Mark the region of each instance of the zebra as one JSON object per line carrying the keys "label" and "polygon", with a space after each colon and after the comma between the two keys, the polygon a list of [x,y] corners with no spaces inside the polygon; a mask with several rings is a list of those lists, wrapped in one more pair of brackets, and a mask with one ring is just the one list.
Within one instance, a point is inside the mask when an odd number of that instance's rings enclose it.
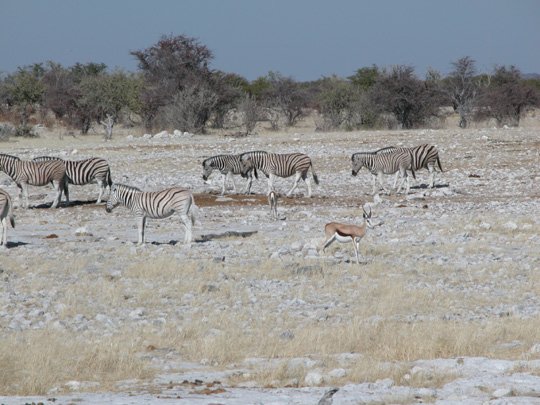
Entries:
{"label": "zebra", "polygon": [[383,190],[387,191],[384,186],[382,180],[382,174],[393,174],[398,172],[403,176],[396,193],[400,192],[404,181],[407,180],[406,191],[407,195],[410,189],[409,178],[407,175],[407,170],[411,170],[413,178],[416,178],[414,169],[412,166],[412,153],[408,150],[403,151],[398,151],[382,153],[370,152],[364,152],[354,153],[351,158],[352,162],[352,175],[356,176],[360,169],[365,166],[373,175],[373,190],[372,194],[376,195],[376,178],[379,178],[379,183]]}
{"label": "zebra", "polygon": [[63,191],[69,201],[68,183],[66,173],[66,167],[62,161],[54,161],[38,162],[22,160],[17,157],[5,154],[0,154],[0,171],[4,171],[17,185],[19,189],[19,200],[23,208],[28,208],[28,185],[39,186],[43,186],[52,183],[56,192],[56,196],[51,207],[56,209],[61,201]]}
{"label": "zebra", "polygon": [[274,189],[274,182],[276,177],[281,177],[285,178],[294,175],[296,176],[293,186],[286,196],[290,197],[298,185],[300,178],[302,178],[306,184],[308,189],[308,197],[312,197],[312,192],[310,180],[307,176],[308,171],[311,167],[311,173],[315,184],[320,184],[316,173],[315,173],[311,159],[308,155],[300,153],[280,154],[270,153],[263,151],[245,152],[239,156],[243,166],[242,173],[247,174],[249,170],[253,169],[255,177],[258,179],[257,170],[262,171],[268,178],[268,193]]}
{"label": "zebra", "polygon": [[110,196],[106,204],[106,210],[109,214],[117,205],[121,204],[127,207],[139,218],[138,235],[138,245],[145,244],[145,227],[147,218],[158,219],[166,218],[177,212],[179,213],[183,224],[185,228],[185,236],[184,243],[190,243],[192,239],[192,227],[195,221],[195,216],[194,212],[195,204],[193,196],[190,190],[178,187],[174,187],[154,192],[145,192],[136,187],[117,183],[114,183],[111,187]]}
{"label": "zebra", "polygon": [[236,193],[236,186],[232,176],[241,174],[243,177],[247,178],[246,185],[243,192],[245,194],[249,194],[250,192],[252,181],[251,169],[247,174],[242,174],[242,165],[240,159],[240,155],[234,155],[231,154],[227,155],[217,155],[206,159],[202,162],[203,172],[202,177],[204,181],[208,181],[208,179],[213,170],[219,170],[222,175],[222,188],[221,195],[225,195],[226,179],[229,178],[233,186],[234,193]]}
{"label": "zebra", "polygon": [[13,207],[11,199],[9,194],[5,190],[0,189],[0,223],[2,226],[2,233],[0,239],[0,246],[2,247],[7,246],[7,237],[8,219],[9,217],[9,222],[14,229],[15,227],[15,219],[12,213]]}
{"label": "zebra", "polygon": [[[392,146],[383,148],[376,151],[375,153],[384,153],[409,150],[412,154],[412,165],[415,171],[417,171],[423,168],[427,169],[430,174],[430,179],[429,188],[434,188],[435,172],[435,164],[437,164],[440,172],[443,172],[439,157],[437,148],[433,145],[427,144],[423,144],[418,146],[409,148],[403,147],[396,147]],[[393,187],[395,189],[399,175],[399,172],[397,172],[395,178]]]}
{"label": "zebra", "polygon": [[[105,159],[94,157],[78,161],[64,160],[57,157],[43,156],[32,159],[37,162],[41,162],[54,160],[63,161],[66,167],[66,175],[70,184],[79,185],[91,184],[94,180],[100,188],[98,198],[96,203],[100,205],[102,197],[107,186],[110,188],[112,184],[111,174],[109,164]],[[69,196],[66,196],[68,204],[69,202]]]}

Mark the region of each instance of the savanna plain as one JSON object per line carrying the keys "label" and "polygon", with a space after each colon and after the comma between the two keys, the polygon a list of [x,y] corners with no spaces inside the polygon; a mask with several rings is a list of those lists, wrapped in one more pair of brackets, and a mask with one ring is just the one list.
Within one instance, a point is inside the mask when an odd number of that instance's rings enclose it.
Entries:
{"label": "savanna plain", "polygon": [[[530,115],[519,128],[480,127],[463,130],[451,125],[435,130],[334,132],[318,134],[307,126],[290,132],[265,132],[242,138],[222,133],[149,137],[118,130],[108,143],[99,134],[75,137],[51,130],[34,139],[13,138],[0,144],[0,151],[28,159],[47,154],[75,160],[95,156],[108,159],[114,181],[153,191],[175,185],[192,189],[198,209],[193,242],[185,246],[179,216],[147,222],[147,245],[137,246],[137,221],[131,212],[120,206],[107,215],[104,204],[96,205],[97,185],[70,186],[71,203],[52,210],[53,187],[30,187],[30,210],[19,208],[16,185],[2,172],[0,186],[11,194],[15,204],[16,228],[8,230],[8,247],[0,251],[0,403],[224,403],[316,403],[332,387],[340,388],[333,397],[334,404],[379,403],[540,403],[540,120]],[[311,157],[320,182],[310,199],[302,182],[293,197],[285,198],[294,178],[277,180],[279,221],[270,218],[264,175],[254,182],[251,195],[221,193],[221,176],[214,171],[208,184],[202,181],[202,159],[217,154],[249,151],[304,152]],[[352,178],[350,154],[390,146],[414,146],[424,143],[436,144],[444,172],[436,174],[434,189],[428,188],[428,171],[418,171],[409,194],[371,195],[371,175],[364,169]],[[362,223],[362,206],[371,207],[374,225],[360,243],[361,263],[357,265],[352,244],[335,243],[322,252],[325,222]],[[239,191],[244,179],[235,177]],[[394,178],[386,175],[385,182],[390,186]]]}

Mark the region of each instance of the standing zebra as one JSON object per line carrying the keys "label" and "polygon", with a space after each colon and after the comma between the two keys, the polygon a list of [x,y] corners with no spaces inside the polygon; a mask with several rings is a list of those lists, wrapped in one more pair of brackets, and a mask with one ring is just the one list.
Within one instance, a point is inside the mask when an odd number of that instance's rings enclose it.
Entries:
{"label": "standing zebra", "polygon": [[[437,149],[434,145],[424,144],[418,146],[409,148],[403,147],[394,147],[392,146],[383,148],[376,151],[376,154],[410,150],[412,157],[412,166],[416,172],[417,171],[424,168],[428,170],[430,174],[430,179],[429,188],[434,188],[435,172],[435,165],[436,163],[441,173],[443,170],[439,158]],[[397,172],[395,178],[393,187],[395,189],[399,175],[399,172]]]}
{"label": "standing zebra", "polygon": [[7,246],[7,239],[8,217],[10,223],[13,228],[15,228],[15,221],[14,217],[12,213],[13,207],[11,199],[8,193],[0,188],[0,223],[2,226],[2,233],[0,239],[0,246],[2,247]]}
{"label": "standing zebra", "polygon": [[246,185],[243,192],[248,195],[250,192],[252,181],[252,169],[246,174],[242,174],[242,165],[240,159],[240,155],[217,155],[206,159],[202,162],[203,172],[203,180],[207,181],[213,170],[219,170],[222,175],[222,188],[221,195],[225,195],[226,179],[229,178],[233,186],[234,193],[236,193],[236,186],[232,175],[240,175],[247,178]]}
{"label": "standing zebra", "polygon": [[111,187],[111,193],[106,205],[106,211],[110,213],[115,207],[121,204],[128,208],[139,218],[138,237],[138,244],[145,244],[145,227],[147,218],[158,219],[166,218],[177,212],[179,213],[183,224],[185,228],[185,236],[184,243],[190,243],[192,239],[192,226],[195,222],[194,209],[195,204],[191,191],[183,188],[175,187],[155,192],[145,192],[135,187],[121,184],[113,184]]}
{"label": "standing zebra", "polygon": [[[109,165],[105,159],[94,157],[79,161],[63,160],[57,157],[43,156],[32,159],[37,162],[52,161],[52,160],[63,161],[66,167],[66,175],[70,184],[79,185],[84,185],[89,184],[95,181],[100,188],[97,204],[101,204],[101,199],[107,186],[110,188],[112,184],[111,174]],[[69,196],[66,194],[67,201],[69,204]]]}
{"label": "standing zebra", "polygon": [[318,178],[314,170],[311,159],[308,155],[300,153],[282,154],[268,153],[264,151],[245,152],[239,156],[243,166],[242,173],[247,174],[249,170],[253,169],[256,178],[258,170],[262,171],[268,178],[268,192],[274,190],[274,181],[276,176],[286,178],[296,174],[293,186],[286,196],[290,197],[298,185],[300,178],[302,178],[306,184],[308,189],[308,198],[312,195],[310,180],[307,176],[308,171],[311,167],[312,176],[315,184],[319,184]]}
{"label": "standing zebra", "polygon": [[379,178],[379,183],[383,190],[388,192],[383,185],[382,178],[382,174],[393,174],[398,172],[403,176],[396,193],[400,192],[404,181],[407,181],[406,195],[410,190],[409,178],[407,175],[407,170],[411,170],[414,179],[416,178],[414,168],[412,168],[412,153],[408,150],[404,151],[398,151],[382,153],[370,152],[362,152],[353,154],[351,158],[352,162],[352,175],[356,176],[360,169],[365,166],[373,175],[373,189],[372,193],[376,195],[376,178]]}
{"label": "standing zebra", "polygon": [[3,171],[14,180],[20,190],[19,197],[21,204],[24,208],[28,208],[28,185],[39,186],[43,186],[52,183],[56,192],[56,197],[52,204],[52,208],[56,208],[61,201],[62,191],[68,199],[68,184],[65,165],[62,161],[54,161],[38,162],[22,160],[17,157],[5,154],[0,154],[0,171]]}

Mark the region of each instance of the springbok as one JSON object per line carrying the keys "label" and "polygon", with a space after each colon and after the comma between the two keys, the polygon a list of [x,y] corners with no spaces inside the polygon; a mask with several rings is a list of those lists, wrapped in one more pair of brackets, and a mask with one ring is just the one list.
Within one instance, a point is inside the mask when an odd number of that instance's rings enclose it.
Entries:
{"label": "springbok", "polygon": [[359,245],[361,240],[365,235],[367,231],[367,228],[373,228],[373,225],[371,221],[371,207],[368,213],[363,207],[363,222],[360,226],[332,222],[325,225],[325,234],[326,240],[322,248],[323,252],[330,244],[337,240],[338,242],[345,243],[352,242],[355,250],[357,264],[360,264],[359,257]]}
{"label": "springbok", "polygon": [[274,220],[278,220],[279,219],[277,211],[278,196],[277,193],[273,190],[271,190],[268,194],[268,201],[270,208],[270,212],[271,216]]}

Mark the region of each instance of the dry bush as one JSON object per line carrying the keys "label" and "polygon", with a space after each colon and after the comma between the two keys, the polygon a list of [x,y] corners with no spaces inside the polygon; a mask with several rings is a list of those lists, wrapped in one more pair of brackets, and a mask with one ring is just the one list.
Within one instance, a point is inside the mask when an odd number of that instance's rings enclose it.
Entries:
{"label": "dry bush", "polygon": [[12,125],[5,123],[0,123],[0,141],[8,141],[10,137],[15,135],[15,129]]}

